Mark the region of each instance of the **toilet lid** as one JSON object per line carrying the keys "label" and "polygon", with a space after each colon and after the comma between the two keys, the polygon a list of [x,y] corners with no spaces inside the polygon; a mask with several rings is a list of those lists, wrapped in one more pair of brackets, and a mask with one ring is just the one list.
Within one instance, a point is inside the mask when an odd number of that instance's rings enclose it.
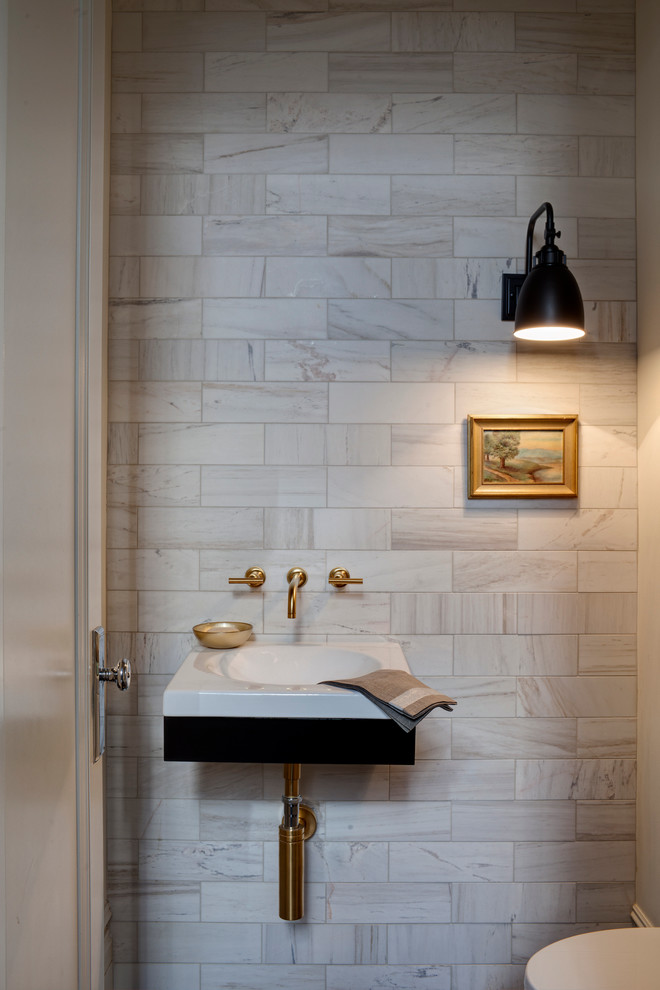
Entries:
{"label": "toilet lid", "polygon": [[607,930],[573,936],[547,946],[531,956],[526,968],[524,985],[525,990],[657,990],[660,986],[660,928],[628,928]]}

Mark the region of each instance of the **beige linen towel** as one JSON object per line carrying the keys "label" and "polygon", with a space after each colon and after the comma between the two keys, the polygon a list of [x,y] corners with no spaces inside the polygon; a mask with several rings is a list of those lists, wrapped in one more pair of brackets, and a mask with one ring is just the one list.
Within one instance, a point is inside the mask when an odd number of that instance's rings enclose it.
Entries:
{"label": "beige linen towel", "polygon": [[395,669],[378,669],[356,678],[348,679],[322,681],[321,683],[357,691],[365,695],[400,725],[408,733],[432,710],[438,706],[449,712],[457,702],[443,694],[435,691],[406,671]]}

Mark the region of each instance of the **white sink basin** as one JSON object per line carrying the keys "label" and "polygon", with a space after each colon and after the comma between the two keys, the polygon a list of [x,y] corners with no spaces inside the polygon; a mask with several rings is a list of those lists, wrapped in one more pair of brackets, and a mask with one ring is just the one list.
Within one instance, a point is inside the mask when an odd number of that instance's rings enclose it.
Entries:
{"label": "white sink basin", "polygon": [[355,677],[380,668],[410,670],[399,644],[385,641],[364,640],[335,644],[279,643],[254,640],[237,649],[224,652],[199,647],[189,654],[166,688],[163,703],[163,713],[167,716],[220,716],[270,718],[354,718],[387,719],[387,715],[360,693],[319,684],[321,680]]}

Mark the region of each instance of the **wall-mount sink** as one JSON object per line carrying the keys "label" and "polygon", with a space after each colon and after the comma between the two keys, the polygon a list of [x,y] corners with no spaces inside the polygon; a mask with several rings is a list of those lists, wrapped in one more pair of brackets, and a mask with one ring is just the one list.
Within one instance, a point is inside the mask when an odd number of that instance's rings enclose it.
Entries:
{"label": "wall-mount sink", "polygon": [[414,763],[414,731],[406,734],[384,712],[360,693],[317,683],[322,680],[354,677],[381,668],[410,670],[400,644],[381,640],[359,640],[341,643],[284,643],[265,640],[253,640],[234,650],[222,651],[198,648],[189,653],[165,690],[163,702],[165,721],[165,759],[211,762]]}

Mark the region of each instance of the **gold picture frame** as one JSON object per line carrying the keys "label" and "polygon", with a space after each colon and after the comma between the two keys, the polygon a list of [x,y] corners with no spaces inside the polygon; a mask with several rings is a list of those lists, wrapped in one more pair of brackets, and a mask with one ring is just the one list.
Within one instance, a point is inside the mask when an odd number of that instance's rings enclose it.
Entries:
{"label": "gold picture frame", "polygon": [[521,499],[576,498],[578,494],[578,415],[502,415],[476,416],[468,415],[468,499]]}

